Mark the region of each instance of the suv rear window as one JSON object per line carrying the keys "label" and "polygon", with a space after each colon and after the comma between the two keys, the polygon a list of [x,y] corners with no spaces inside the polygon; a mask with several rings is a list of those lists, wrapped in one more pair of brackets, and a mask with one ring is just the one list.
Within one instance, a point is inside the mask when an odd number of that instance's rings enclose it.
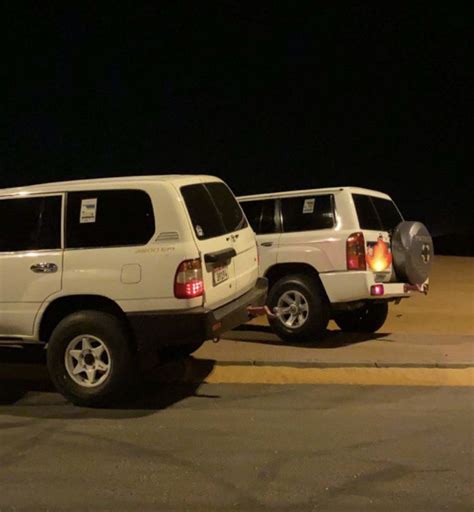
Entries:
{"label": "suv rear window", "polygon": [[229,188],[223,182],[213,182],[209,183],[188,185],[180,188],[197,237],[202,240],[219,236],[242,229],[248,226],[244,215],[241,208]]}
{"label": "suv rear window", "polygon": [[384,231],[392,231],[403,219],[397,207],[392,200],[359,194],[353,194],[353,198],[359,221],[359,225],[361,229]]}
{"label": "suv rear window", "polygon": [[289,198],[282,198],[281,205],[283,221],[283,232],[297,232],[332,228],[335,224],[335,219],[332,194],[322,195],[308,196]]}
{"label": "suv rear window", "polygon": [[68,194],[67,209],[66,248],[99,248],[123,246],[144,245],[149,242],[155,231],[155,223],[152,203],[150,198],[146,192],[139,190],[102,190],[98,191],[74,192]]}
{"label": "suv rear window", "polygon": [[0,200],[0,252],[7,252],[31,250],[51,250],[61,248],[61,218],[62,196],[57,196],[40,197]]}

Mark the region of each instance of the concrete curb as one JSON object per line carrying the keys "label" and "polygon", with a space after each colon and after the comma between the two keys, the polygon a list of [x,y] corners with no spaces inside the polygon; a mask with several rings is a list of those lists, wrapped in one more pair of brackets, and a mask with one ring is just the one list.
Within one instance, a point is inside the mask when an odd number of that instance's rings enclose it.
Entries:
{"label": "concrete curb", "polygon": [[358,362],[354,363],[348,362],[323,362],[319,361],[309,362],[287,361],[263,361],[259,360],[251,361],[215,361],[215,366],[246,366],[269,367],[311,368],[402,368],[430,368],[453,369],[462,369],[474,367],[474,362],[470,363],[450,363],[428,362],[424,363],[374,362]]}
{"label": "concrete curb", "polygon": [[[165,364],[144,375],[144,389],[153,389],[155,385],[198,386],[202,384],[267,384],[271,385],[336,384],[368,386],[449,386],[474,387],[474,365],[450,365],[450,367],[424,366],[378,366],[374,364],[364,364],[357,366],[348,363],[344,367],[340,364],[271,362],[267,364],[261,361],[239,363],[233,362],[220,363],[209,359],[193,359],[189,358],[178,362]],[[0,364],[0,393],[9,392],[10,386],[43,391],[54,391],[46,367],[42,365],[26,365],[16,364],[6,368]]]}
{"label": "concrete curb", "polygon": [[[344,369],[357,368],[380,369],[392,368],[399,369],[461,369],[474,368],[474,363],[400,363],[378,362],[361,362],[357,363],[343,362],[323,362],[319,361],[309,362],[287,361],[264,361],[260,360],[248,361],[218,361],[210,359],[199,359],[190,358],[183,360],[165,364],[156,368],[156,370],[161,369],[166,380],[179,380],[187,374],[199,373],[199,369],[208,364],[213,368],[240,367],[266,368],[319,369]],[[30,380],[49,379],[45,364],[19,363],[1,363],[0,368],[0,381],[15,380]]]}

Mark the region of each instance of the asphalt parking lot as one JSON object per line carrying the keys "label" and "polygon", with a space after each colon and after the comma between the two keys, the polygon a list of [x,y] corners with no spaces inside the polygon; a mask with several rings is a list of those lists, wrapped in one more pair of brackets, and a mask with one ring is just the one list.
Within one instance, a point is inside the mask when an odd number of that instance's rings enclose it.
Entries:
{"label": "asphalt parking lot", "polygon": [[137,401],[116,409],[81,409],[68,404],[43,381],[13,391],[13,400],[0,406],[0,510],[268,510],[414,510],[472,510],[473,453],[472,453],[473,388],[399,386],[395,387],[337,385],[177,384],[150,386]]}
{"label": "asphalt parking lot", "polygon": [[[365,337],[334,333],[319,347],[294,347],[242,339],[263,332],[246,329],[228,334],[230,339],[204,345],[195,357],[163,365],[150,374],[137,396],[109,409],[75,408],[54,391],[46,373],[43,353],[37,350],[0,349],[0,510],[262,510],[270,508],[281,510],[472,510],[474,403],[472,352],[472,337],[393,336]],[[400,350],[406,354],[405,361],[390,361]],[[264,330],[264,339],[274,339]]]}
{"label": "asphalt parking lot", "polygon": [[[427,304],[422,296],[392,312],[385,329],[375,334],[340,333],[331,324],[324,340],[303,346],[285,345],[259,320],[229,333],[218,345],[208,341],[193,357],[160,365],[149,373],[137,394],[108,409],[75,408],[53,389],[45,367],[44,351],[32,348],[0,348],[0,510],[268,510],[442,510],[471,511],[474,507],[472,491],[474,480],[474,329],[467,287],[453,295],[457,310],[438,309],[437,291]],[[407,312],[411,315],[405,323],[400,324]]]}

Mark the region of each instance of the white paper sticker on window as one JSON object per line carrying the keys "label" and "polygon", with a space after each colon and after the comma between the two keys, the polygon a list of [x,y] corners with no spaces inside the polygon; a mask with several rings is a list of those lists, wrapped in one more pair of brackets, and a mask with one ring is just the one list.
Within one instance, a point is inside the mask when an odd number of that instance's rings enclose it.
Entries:
{"label": "white paper sticker on window", "polygon": [[80,224],[87,223],[96,223],[97,201],[97,197],[92,199],[84,199],[81,201],[80,220]]}
{"label": "white paper sticker on window", "polygon": [[315,202],[315,198],[311,198],[309,199],[305,199],[303,207],[303,214],[310,214],[314,213]]}

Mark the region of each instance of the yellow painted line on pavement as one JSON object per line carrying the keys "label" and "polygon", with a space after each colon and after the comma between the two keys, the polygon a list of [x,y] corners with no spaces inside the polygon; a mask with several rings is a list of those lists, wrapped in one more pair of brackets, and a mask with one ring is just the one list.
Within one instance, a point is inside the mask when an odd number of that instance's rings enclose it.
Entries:
{"label": "yellow painted line on pavement", "polygon": [[474,386],[474,368],[456,369],[424,368],[306,368],[266,366],[215,366],[211,372],[205,377],[204,382],[209,383],[276,384],[330,384],[394,386],[455,386],[470,387]]}
{"label": "yellow painted line on pavement", "polygon": [[[379,386],[449,386],[474,387],[474,367],[450,369],[446,368],[410,368],[390,367],[386,368],[364,367],[320,368],[305,368],[278,366],[216,365],[210,369],[204,369],[193,360],[186,360],[183,365],[171,366],[163,373],[157,372],[158,379],[163,382],[177,382],[200,383],[204,382],[212,384],[222,383],[235,384],[333,384]],[[31,380],[44,380],[49,378],[45,367],[36,365],[0,365],[0,388],[5,380],[21,378]]]}

